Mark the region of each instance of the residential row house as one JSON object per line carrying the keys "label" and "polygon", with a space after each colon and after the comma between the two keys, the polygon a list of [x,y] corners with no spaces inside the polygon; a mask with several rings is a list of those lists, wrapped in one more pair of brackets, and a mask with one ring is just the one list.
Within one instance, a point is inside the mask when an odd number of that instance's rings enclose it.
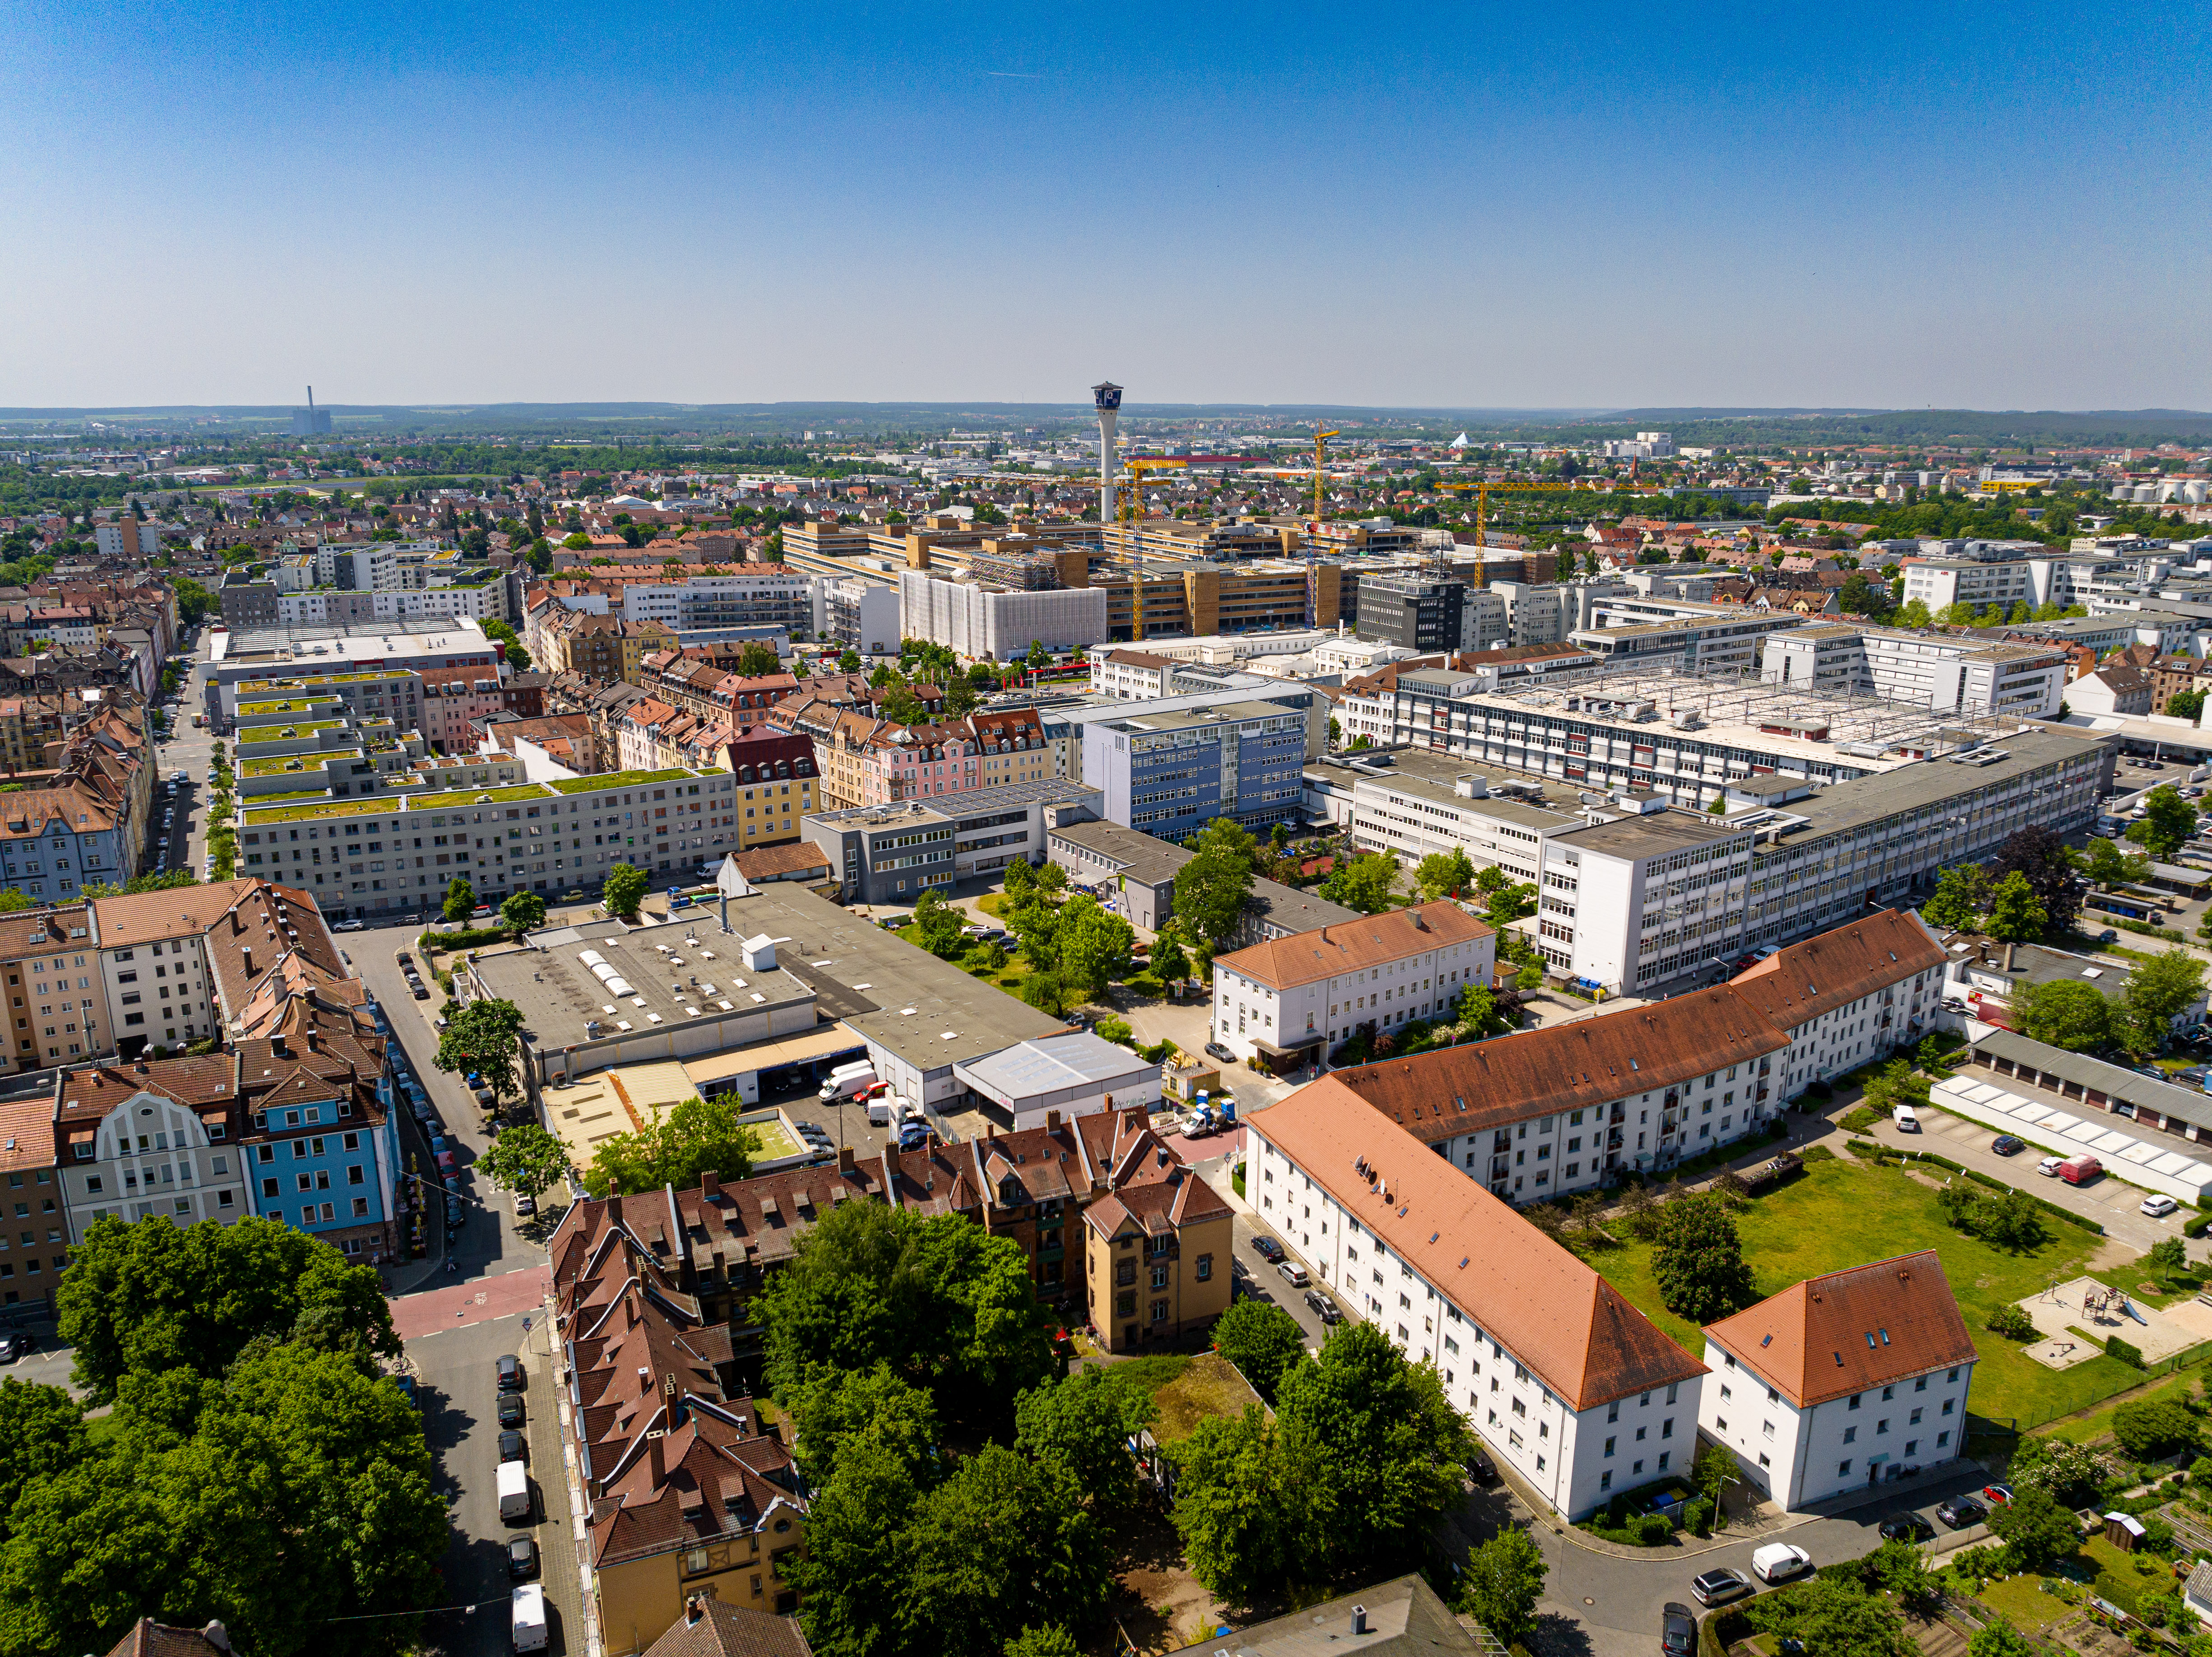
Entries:
{"label": "residential row house", "polygon": [[1049,780],[1053,773],[1053,752],[1035,710],[992,710],[939,722],[900,724],[854,707],[825,707],[811,700],[788,702],[775,710],[769,724],[806,735],[814,742],[823,780],[825,811],[936,797],[1018,782]]}

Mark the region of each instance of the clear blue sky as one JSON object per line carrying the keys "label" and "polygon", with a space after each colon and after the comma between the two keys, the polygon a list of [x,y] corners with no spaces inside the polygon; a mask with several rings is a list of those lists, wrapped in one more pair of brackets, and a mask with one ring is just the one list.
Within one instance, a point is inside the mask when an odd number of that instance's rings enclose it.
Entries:
{"label": "clear blue sky", "polygon": [[1543,406],[1821,404],[2212,409],[2212,239],[2205,196],[2212,14],[2203,8],[1963,4],[1903,12],[1844,6],[872,6],[219,0],[15,0],[0,9],[0,405],[291,401],[308,380],[327,401],[1081,399],[1104,375],[1141,399]]}

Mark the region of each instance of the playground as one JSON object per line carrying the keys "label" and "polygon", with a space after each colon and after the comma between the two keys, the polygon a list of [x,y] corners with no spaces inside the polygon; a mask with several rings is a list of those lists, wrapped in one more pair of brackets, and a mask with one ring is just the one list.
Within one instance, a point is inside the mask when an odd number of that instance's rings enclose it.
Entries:
{"label": "playground", "polygon": [[2155,1363],[2212,1339],[2212,1306],[2200,1300],[2182,1300],[2159,1309],[2093,1277],[2081,1276],[2015,1302],[2033,1320],[2041,1338],[2025,1349],[2025,1355],[2052,1369],[2063,1369],[2103,1354],[2108,1339],[2115,1335],[2137,1349],[2148,1365]]}

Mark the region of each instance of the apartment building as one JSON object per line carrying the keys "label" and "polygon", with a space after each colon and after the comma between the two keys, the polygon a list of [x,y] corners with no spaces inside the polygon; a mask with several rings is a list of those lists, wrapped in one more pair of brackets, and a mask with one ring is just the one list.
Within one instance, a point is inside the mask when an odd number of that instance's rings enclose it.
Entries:
{"label": "apartment building", "polygon": [[42,1301],[51,1313],[60,1275],[68,1266],[70,1241],[56,1142],[55,1115],[50,1094],[41,1092],[0,1105],[0,1176],[5,1176],[5,1189],[0,1197],[10,1223],[0,1230],[0,1305],[10,1306]]}
{"label": "apartment building", "polygon": [[1749,1483],[1786,1511],[1796,1511],[1964,1453],[1969,1391],[1978,1355],[1934,1250],[1876,1262],[1808,1280],[1704,1329],[1707,1378],[1699,1404],[1698,1428],[1734,1455]]}
{"label": "apartment building", "polygon": [[680,581],[625,581],[621,587],[621,618],[630,623],[654,622],[675,632],[736,627],[781,626],[793,639],[811,634],[816,622],[814,582],[809,576],[781,573],[763,564],[733,574],[689,574]]}
{"label": "apartment building", "polygon": [[39,1070],[115,1052],[117,1031],[109,990],[101,973],[90,905],[81,902],[0,915],[0,974],[6,976],[9,1029],[6,1057],[17,1071]]}
{"label": "apartment building", "polygon": [[1168,839],[1181,839],[1215,817],[1230,816],[1249,830],[1262,833],[1275,822],[1293,820],[1298,813],[1306,724],[1301,715],[1273,704],[1242,701],[1210,710],[1168,712],[1098,722],[1084,727],[1083,778],[1103,794],[1106,817]]}
{"label": "apartment building", "polygon": [[[1571,1520],[1601,1506],[1611,1496],[1686,1470],[1694,1459],[1705,1366],[1660,1331],[1589,1265],[1531,1228],[1509,1207],[1332,1075],[1247,1118],[1247,1194],[1260,1215],[1309,1265],[1318,1282],[1360,1311],[1413,1362],[1434,1366],[1447,1400],[1466,1417],[1491,1453],[1553,1510]],[[1476,1056],[1502,1045],[1487,1042],[1456,1051]],[[1582,1020],[1565,1030],[1623,1021],[1617,1018]]]}
{"label": "apartment building", "polygon": [[502,575],[492,572],[477,580],[424,588],[387,588],[371,592],[318,588],[276,594],[273,620],[281,625],[357,626],[401,619],[467,618],[506,620],[510,618],[509,588]]}
{"label": "apartment building", "polygon": [[848,646],[867,657],[896,655],[901,642],[900,594],[896,588],[885,583],[854,578],[836,579],[817,578],[815,633],[823,639]]}
{"label": "apartment building", "polygon": [[726,743],[728,771],[735,781],[734,813],[740,850],[799,838],[800,823],[816,810],[817,777],[813,745],[805,738],[763,730]]}
{"label": "apartment building", "polygon": [[[1232,1299],[1233,1211],[1206,1182],[1164,1152],[1133,1142],[1131,1174],[1083,1209],[1084,1279],[1091,1319],[1110,1352],[1142,1351],[1156,1343],[1169,1348],[1225,1313]],[[1123,1138],[1140,1140],[1133,1113],[1115,1113]]]}
{"label": "apartment building", "polygon": [[1212,1020],[1215,1040],[1279,1073],[1320,1064],[1332,1048],[1357,1036],[1389,1034],[1410,1022],[1446,1015],[1467,986],[1490,987],[1496,959],[1496,935],[1452,901],[1437,901],[1268,941],[1215,959]]}
{"label": "apartment building", "polygon": [[[1934,613],[1961,602],[1980,609],[1996,604],[2008,609],[2023,602],[2034,610],[2050,603],[2065,606],[2084,600],[2133,572],[2134,560],[2116,557],[2075,554],[2039,557],[2009,556],[1996,558],[1921,557],[1904,564],[1905,602],[1922,601]],[[2031,547],[2043,551],[2037,544],[2008,544],[2016,553]]]}
{"label": "apartment building", "polygon": [[2087,715],[2142,716],[2151,715],[2154,702],[2154,680],[2150,673],[2123,663],[2115,663],[2075,679],[2067,688],[2066,704],[2070,711]]}
{"label": "apartment building", "polygon": [[2065,695],[2070,661],[2063,649],[1831,623],[1771,635],[1763,644],[1760,677],[1773,684],[1803,685],[1827,694],[1878,697],[1943,712],[2038,719],[2054,718]]}
{"label": "apartment building", "polygon": [[1808,1087],[1916,1045],[1934,1028],[1948,958],[1942,946],[1914,911],[1888,909],[1783,947],[1730,979],[1730,986],[1790,1039],[1777,1083],[1782,1098],[1796,1097]]}
{"label": "apartment building", "polygon": [[81,1246],[92,1225],[106,1217],[132,1222],[159,1215],[182,1227],[207,1221],[226,1225],[256,1212],[248,1190],[247,1155],[238,1144],[238,1063],[234,1055],[227,1054],[118,1064],[94,1064],[63,1073],[46,1108],[58,1152],[64,1219],[45,1221],[47,1228],[65,1228],[69,1246]]}
{"label": "apartment building", "polygon": [[902,571],[899,579],[901,635],[945,645],[964,659],[1000,661],[1018,659],[1037,643],[1054,651],[1079,650],[1107,639],[1107,594],[1100,588],[1015,590],[951,580],[926,570]]}

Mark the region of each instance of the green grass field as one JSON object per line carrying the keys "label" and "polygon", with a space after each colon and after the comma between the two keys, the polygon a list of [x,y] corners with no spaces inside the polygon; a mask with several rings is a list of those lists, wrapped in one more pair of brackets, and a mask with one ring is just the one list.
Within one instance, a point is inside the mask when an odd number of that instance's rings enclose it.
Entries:
{"label": "green grass field", "polygon": [[[1929,1248],[1936,1250],[1981,1358],[1974,1376],[1970,1405],[1973,1415],[2027,1428],[2072,1412],[2142,1380],[2140,1371],[2102,1355],[2066,1371],[2051,1371],[2026,1357],[2018,1345],[1987,1331],[1984,1325],[1991,1309],[2081,1273],[2097,1240],[2054,1220],[2047,1240],[2034,1251],[2014,1256],[1953,1229],[1943,1221],[1933,1190],[1896,1170],[1839,1160],[1811,1163],[1802,1176],[1771,1195],[1753,1200],[1739,1216],[1739,1229],[1759,1293],[1769,1295],[1810,1276]],[[1590,1263],[1687,1351],[1702,1355],[1702,1333],[1663,1308],[1652,1275],[1650,1246],[1630,1242],[1591,1252]]]}

